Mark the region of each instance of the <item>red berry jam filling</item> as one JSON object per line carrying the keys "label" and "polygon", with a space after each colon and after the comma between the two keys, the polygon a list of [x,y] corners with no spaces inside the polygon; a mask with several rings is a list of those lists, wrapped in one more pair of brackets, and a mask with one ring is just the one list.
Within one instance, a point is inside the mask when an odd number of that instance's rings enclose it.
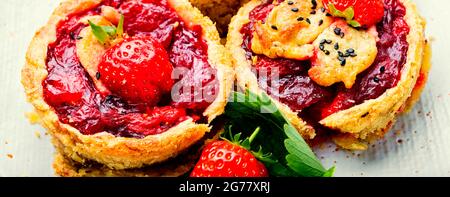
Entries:
{"label": "red berry jam filling", "polygon": [[335,85],[331,87],[322,87],[318,85],[310,79],[307,72],[310,67],[310,61],[301,61],[282,59],[270,59],[261,55],[254,54],[251,49],[252,34],[254,30],[253,25],[258,21],[264,21],[274,6],[271,2],[264,3],[256,7],[250,14],[250,18],[251,22],[242,27],[241,32],[244,38],[242,47],[246,52],[246,56],[250,59],[254,56],[258,56],[257,61],[253,66],[256,71],[262,68],[267,69],[278,69],[280,74],[279,79],[273,79],[265,77],[258,77],[260,86],[265,89],[272,96],[296,111],[303,111],[299,116],[316,126],[318,121],[330,115],[362,103],[367,100],[378,98],[389,89],[395,87],[400,79],[403,66],[405,64],[408,50],[407,36],[409,32],[409,28],[404,18],[406,11],[404,6],[397,0],[384,0],[385,6],[385,14],[383,20],[377,24],[377,28],[380,39],[377,44],[378,52],[376,59],[372,66],[364,72],[360,74],[354,86],[350,89],[346,89],[343,84]]}
{"label": "red berry jam filling", "polygon": [[48,76],[43,82],[44,99],[56,112],[61,122],[72,126],[84,134],[90,135],[102,132],[107,132],[116,136],[142,138],[149,135],[159,134],[180,123],[190,118],[198,122],[204,122],[203,112],[213,101],[205,98],[212,98],[201,94],[215,95],[218,87],[218,82],[208,62],[207,46],[206,41],[202,39],[202,27],[197,25],[188,26],[177,14],[166,0],[138,0],[134,1],[108,0],[101,4],[117,8],[125,17],[124,29],[129,36],[149,36],[162,44],[174,69],[183,68],[183,71],[174,82],[182,87],[196,87],[187,89],[192,93],[187,95],[181,88],[176,101],[172,100],[170,93],[162,95],[156,105],[151,107],[144,107],[130,103],[117,95],[104,95],[97,89],[89,75],[81,64],[76,53],[76,40],[80,39],[79,32],[87,26],[79,22],[80,18],[90,15],[100,15],[100,7],[86,12],[73,14],[57,25],[57,40],[48,46],[47,63]]}

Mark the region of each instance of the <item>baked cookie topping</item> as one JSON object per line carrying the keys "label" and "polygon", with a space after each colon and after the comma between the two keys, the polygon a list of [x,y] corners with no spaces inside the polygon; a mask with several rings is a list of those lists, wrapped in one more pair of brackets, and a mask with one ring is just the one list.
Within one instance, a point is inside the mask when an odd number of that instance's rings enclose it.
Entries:
{"label": "baked cookie topping", "polygon": [[[423,36],[424,23],[409,0],[346,1],[337,0],[261,1],[255,0],[245,5],[231,23],[227,45],[237,63],[237,76],[240,86],[248,88],[255,92],[264,91],[277,101],[284,114],[297,124],[298,129],[307,137],[314,138],[311,127],[317,132],[334,134],[345,133],[346,139],[352,139],[353,144],[362,145],[358,149],[367,148],[359,142],[378,136],[382,136],[389,128],[395,120],[395,116],[410,96],[417,79],[422,61],[422,52],[425,40]],[[305,27],[316,29],[314,34],[302,32],[301,28],[293,34],[287,34],[285,29],[294,26],[302,27],[306,18],[312,23]],[[320,17],[320,26],[310,21],[313,16],[317,17],[322,11],[326,15]],[[285,46],[293,46],[297,48],[307,46],[313,47],[307,50],[289,50]],[[388,107],[377,108],[371,102],[385,102]],[[273,46],[280,46],[277,53],[272,53]],[[299,41],[305,36],[311,36],[311,39]],[[276,27],[276,23],[281,21],[285,23]],[[304,55],[306,51],[311,51],[312,55]],[[267,41],[262,46],[261,38]],[[296,17],[300,18],[298,21],[290,20]],[[267,31],[260,31],[263,25]],[[284,55],[292,51],[292,55]],[[279,74],[274,77],[273,72]]]}
{"label": "baked cookie topping", "polygon": [[377,38],[375,27],[373,27],[374,35],[368,32],[371,30],[362,31],[352,28],[342,20],[338,20],[320,34],[318,38],[313,43],[314,47],[314,55],[311,59],[312,68],[308,71],[310,78],[320,85],[328,87],[338,82],[343,82],[346,88],[351,88],[355,82],[357,75],[364,71],[371,66],[375,59],[377,54],[377,49],[376,42]]}
{"label": "baked cookie topping", "polygon": [[274,5],[272,9],[265,19],[260,21],[256,21],[254,28],[254,33],[252,41],[252,51],[257,54],[263,54],[271,58],[277,58],[279,57],[291,59],[302,60],[312,57],[314,48],[310,43],[315,40],[319,34],[331,24],[332,20],[318,5],[320,5],[322,1],[310,1],[298,0],[296,1],[285,1]]}

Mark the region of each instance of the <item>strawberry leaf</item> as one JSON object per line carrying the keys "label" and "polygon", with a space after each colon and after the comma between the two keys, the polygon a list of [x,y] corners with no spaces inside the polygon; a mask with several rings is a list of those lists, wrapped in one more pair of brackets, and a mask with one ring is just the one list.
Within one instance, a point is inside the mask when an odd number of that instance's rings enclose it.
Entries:
{"label": "strawberry leaf", "polygon": [[99,26],[95,24],[90,21],[88,21],[89,24],[91,28],[94,35],[100,43],[104,45],[109,37],[108,33],[105,30],[102,26]]}
{"label": "strawberry leaf", "polygon": [[124,15],[121,15],[117,28],[117,36],[122,37],[124,32]]}
{"label": "strawberry leaf", "polygon": [[[281,113],[273,102],[272,102],[267,94],[263,93],[259,96],[248,91],[245,94],[236,92],[234,94],[234,102],[231,102],[227,105],[225,115],[229,119],[227,133],[228,139],[232,139],[236,140],[232,133],[240,130],[239,137],[247,136],[246,140],[241,141],[255,156],[259,160],[265,164],[272,176],[305,177],[327,177],[332,176],[334,169],[326,170],[322,165],[308,145],[298,132],[287,120]],[[249,143],[245,142],[248,138]]]}
{"label": "strawberry leaf", "polygon": [[94,35],[100,43],[104,45],[117,38],[121,38],[123,35],[123,31],[124,17],[122,14],[117,27],[113,26],[100,26],[95,24],[90,21],[88,21]]}
{"label": "strawberry leaf", "polygon": [[334,5],[334,4],[329,3],[328,6],[330,14],[335,17],[344,18],[349,25],[354,27],[356,28],[361,27],[360,23],[353,19],[355,14],[353,6],[351,6],[347,8],[343,11],[338,10]]}
{"label": "strawberry leaf", "polygon": [[103,30],[107,33],[110,38],[112,38],[116,36],[117,32],[117,28],[110,26],[104,26],[100,27],[104,29]]}
{"label": "strawberry leaf", "polygon": [[355,20],[350,20],[352,21],[348,21],[348,24],[356,28],[361,27],[361,24]]}
{"label": "strawberry leaf", "polygon": [[354,17],[354,10],[352,6],[347,8],[346,8],[343,13],[344,16],[347,21],[351,21]]}

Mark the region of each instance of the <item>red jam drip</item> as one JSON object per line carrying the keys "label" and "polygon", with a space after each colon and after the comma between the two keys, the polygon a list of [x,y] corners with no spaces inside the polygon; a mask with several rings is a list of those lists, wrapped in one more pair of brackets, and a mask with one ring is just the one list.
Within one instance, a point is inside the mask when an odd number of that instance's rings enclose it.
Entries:
{"label": "red jam drip", "polygon": [[[258,61],[253,67],[257,70],[263,67],[279,68],[281,74],[279,80],[273,80],[268,83],[279,89],[268,89],[268,93],[295,110],[304,110],[300,116],[314,125],[318,121],[336,112],[347,109],[362,103],[367,100],[378,98],[387,90],[396,86],[401,76],[401,71],[406,61],[408,46],[406,38],[409,32],[409,28],[404,18],[406,11],[405,7],[397,0],[384,0],[385,6],[385,15],[383,19],[377,26],[380,39],[377,44],[378,52],[377,58],[371,67],[359,76],[353,88],[347,89],[341,84],[326,88],[319,86],[312,81],[306,73],[310,66],[309,62],[300,62],[293,60],[279,59],[275,59],[268,61],[266,57],[254,54],[251,50],[251,42],[253,30],[253,24],[260,20],[264,20],[272,9],[273,5],[269,2],[257,6],[250,14],[250,18],[251,22],[243,26],[241,30],[244,40],[242,47],[246,52],[247,57],[258,56]],[[260,87],[267,83],[267,78],[259,78]],[[297,65],[302,68],[294,68]],[[281,95],[275,95],[277,91]]]}
{"label": "red jam drip", "polygon": [[[162,133],[185,120],[192,118],[196,121],[205,121],[202,112],[212,103],[203,99],[192,100],[190,96],[184,96],[181,91],[179,103],[171,100],[171,95],[166,95],[156,107],[144,109],[140,107],[131,105],[114,95],[102,95],[96,88],[91,78],[80,62],[76,54],[76,41],[80,32],[86,25],[79,23],[79,19],[85,16],[99,14],[99,7],[90,11],[75,14],[60,22],[57,28],[57,40],[48,46],[47,63],[48,76],[43,82],[45,100],[56,112],[61,122],[72,126],[84,134],[90,135],[102,132],[108,132],[116,136],[142,138],[149,135],[153,135]],[[152,36],[164,44],[170,56],[171,62],[175,67],[182,67],[188,69],[177,82],[186,85],[204,85],[198,90],[193,90],[194,95],[203,92],[203,88],[209,88],[209,94],[214,95],[218,87],[218,82],[214,72],[212,77],[204,76],[206,70],[210,71],[211,67],[208,62],[206,41],[202,39],[202,28],[198,26],[188,27],[170,6],[167,1],[143,0],[122,2],[122,0],[107,0],[102,4],[118,8],[125,17],[125,31],[130,35],[144,34]]]}

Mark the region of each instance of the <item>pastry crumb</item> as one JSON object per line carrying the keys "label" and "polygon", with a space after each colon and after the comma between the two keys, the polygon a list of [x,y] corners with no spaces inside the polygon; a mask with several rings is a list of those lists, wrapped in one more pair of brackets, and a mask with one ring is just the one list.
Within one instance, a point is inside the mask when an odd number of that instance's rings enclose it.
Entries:
{"label": "pastry crumb", "polygon": [[38,139],[41,139],[41,133],[38,131],[37,132],[36,130],[35,135]]}
{"label": "pastry crumb", "polygon": [[7,154],[7,157],[11,159],[15,158],[13,157],[15,156],[11,154]]}
{"label": "pastry crumb", "polygon": [[36,124],[40,122],[40,118],[38,114],[34,111],[33,112],[29,112],[25,113],[26,118],[28,119],[31,124]]}

